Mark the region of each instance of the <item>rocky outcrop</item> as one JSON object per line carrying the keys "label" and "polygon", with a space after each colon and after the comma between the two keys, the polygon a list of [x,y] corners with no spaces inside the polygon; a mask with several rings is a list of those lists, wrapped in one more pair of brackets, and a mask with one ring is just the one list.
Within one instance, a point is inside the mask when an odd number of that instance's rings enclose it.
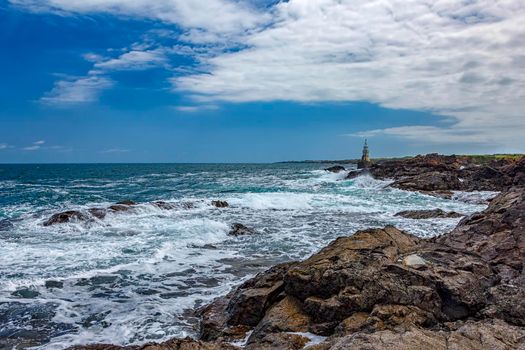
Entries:
{"label": "rocky outcrop", "polygon": [[[453,191],[472,191],[476,190],[495,191],[503,191],[515,186],[525,186],[525,157],[517,161],[509,159],[495,160],[479,164],[474,157],[462,156],[446,156],[435,154],[428,155],[419,156],[403,159],[383,161],[372,165],[368,170],[371,175],[378,179],[395,179],[391,186],[405,190],[418,191],[428,194],[451,198]],[[349,178],[354,177],[359,174],[351,172]]]}
{"label": "rocky outcrop", "polygon": [[465,216],[465,215],[453,211],[451,212],[446,212],[441,209],[434,209],[430,210],[412,210],[402,211],[395,214],[395,216],[398,216],[411,219],[421,219],[442,218],[457,218]]}
{"label": "rocky outcrop", "polygon": [[324,170],[329,172],[338,173],[346,170],[345,167],[344,167],[340,165],[336,165],[324,169]]}

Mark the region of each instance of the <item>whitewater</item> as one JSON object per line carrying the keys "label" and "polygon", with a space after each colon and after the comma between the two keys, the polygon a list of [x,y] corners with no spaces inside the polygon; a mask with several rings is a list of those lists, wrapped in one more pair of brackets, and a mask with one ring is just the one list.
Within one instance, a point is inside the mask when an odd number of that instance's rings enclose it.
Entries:
{"label": "whitewater", "polygon": [[[421,237],[430,237],[450,231],[460,219],[412,220],[394,216],[403,210],[439,208],[469,214],[486,208],[482,201],[489,193],[457,193],[452,201],[388,187],[389,181],[379,181],[366,176],[345,181],[345,172],[336,174],[323,171],[327,164],[289,164],[164,164],[72,165],[0,165],[0,348],[18,348],[61,349],[74,344],[97,343],[136,344],[194,335],[198,333],[198,320],[193,310],[224,294],[246,279],[276,263],[302,259],[316,252],[337,237],[351,235],[359,229],[392,225]],[[132,200],[139,203],[129,211],[109,213],[104,219],[43,226],[43,222],[56,212],[108,206],[122,200]],[[232,223],[241,223],[255,230],[258,234],[235,237],[227,234]],[[172,203],[192,203],[170,210],[164,210],[149,203],[160,200]],[[212,200],[228,201],[229,208],[217,208],[211,205]]]}

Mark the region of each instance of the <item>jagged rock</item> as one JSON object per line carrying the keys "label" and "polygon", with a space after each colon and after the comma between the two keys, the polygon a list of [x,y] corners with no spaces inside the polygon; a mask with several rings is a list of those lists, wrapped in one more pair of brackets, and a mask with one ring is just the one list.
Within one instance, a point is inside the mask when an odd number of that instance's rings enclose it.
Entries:
{"label": "jagged rock", "polygon": [[520,284],[525,284],[525,277],[523,273],[525,252],[525,188],[516,188],[499,195],[491,201],[488,208],[482,212],[464,218],[452,232],[439,237],[435,241],[452,247],[474,253],[482,257],[494,267],[504,281],[510,281],[518,279]]}
{"label": "jagged rock", "polygon": [[310,316],[305,313],[299,300],[289,296],[287,296],[269,309],[262,320],[260,321],[248,340],[248,344],[261,342],[268,334],[286,332],[307,332],[311,323]]}
{"label": "jagged rock", "polygon": [[75,210],[70,210],[72,211],[67,211],[59,213],[54,214],[47,220],[42,224],[45,226],[49,226],[57,224],[70,222],[73,221],[80,221],[89,220],[89,216],[79,211]]}
{"label": "jagged rock", "polygon": [[459,218],[465,215],[455,212],[446,212],[441,209],[434,209],[432,210],[412,210],[402,211],[394,215],[396,216],[400,216],[405,218],[416,219],[444,218]]}
{"label": "jagged rock", "polygon": [[304,348],[309,341],[309,339],[303,335],[286,333],[271,333],[266,335],[261,339],[256,342],[250,343],[249,342],[245,348],[247,350],[299,350]]}
{"label": "jagged rock", "polygon": [[284,297],[279,295],[283,292],[283,274],[295,263],[286,263],[277,265],[247,281],[230,293],[225,297],[219,298],[199,311],[202,318],[200,334],[202,340],[230,339],[231,333],[238,334],[238,328],[231,329],[234,327],[243,327],[244,332],[256,326],[264,316],[268,308]]}
{"label": "jagged rock", "polygon": [[217,200],[215,200],[211,202],[212,205],[218,208],[224,208],[229,207],[229,203],[225,201]]}
{"label": "jagged rock", "polygon": [[244,225],[240,223],[233,223],[230,228],[229,235],[236,236],[254,234],[257,232],[255,230]]}
{"label": "jagged rock", "polygon": [[403,178],[396,181],[390,186],[406,190],[417,191],[424,191],[428,192],[433,191],[439,191],[460,190],[462,185],[462,184],[458,177],[452,173],[435,171],[425,173]]}
{"label": "jagged rock", "polygon": [[346,170],[345,167],[339,165],[335,165],[324,169],[324,170],[329,172],[338,173]]}

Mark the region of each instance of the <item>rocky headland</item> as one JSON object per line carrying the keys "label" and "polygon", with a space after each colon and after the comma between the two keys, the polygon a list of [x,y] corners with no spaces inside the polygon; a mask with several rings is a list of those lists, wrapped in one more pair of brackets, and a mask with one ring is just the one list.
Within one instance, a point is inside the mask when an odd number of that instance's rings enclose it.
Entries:
{"label": "rocky headland", "polygon": [[[367,171],[378,179],[393,179],[391,186],[438,195],[447,195],[453,191],[487,190],[500,192],[482,212],[463,218],[455,229],[445,235],[428,239],[419,238],[390,226],[360,231],[349,237],[340,237],[306,260],[277,265],[238,286],[227,295],[196,311],[201,320],[199,339],[174,339],[164,343],[124,347],[128,349],[228,350],[237,349],[311,349],[525,349],[525,159],[514,161],[503,160],[484,164],[475,164],[461,157],[429,155],[374,165]],[[112,350],[123,347],[99,344],[75,347],[75,349]],[[414,218],[454,215],[446,212],[413,212]]]}

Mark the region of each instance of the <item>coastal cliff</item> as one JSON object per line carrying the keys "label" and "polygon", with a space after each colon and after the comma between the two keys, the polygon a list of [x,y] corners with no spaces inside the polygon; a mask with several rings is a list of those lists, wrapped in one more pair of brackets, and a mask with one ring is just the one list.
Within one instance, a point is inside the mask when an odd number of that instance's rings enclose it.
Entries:
{"label": "coastal cliff", "polygon": [[[503,161],[482,165],[472,164],[463,158],[428,155],[405,160],[375,165],[369,169],[371,175],[378,178],[392,178],[394,187],[443,195],[458,190],[481,190],[502,191],[489,204],[486,210],[464,218],[453,231],[439,237],[421,239],[390,226],[359,231],[349,237],[340,237],[306,260],[277,265],[247,281],[227,294],[196,312],[201,318],[200,339],[174,339],[164,343],[124,347],[130,349],[230,350],[235,349],[417,349],[427,348],[444,349],[525,349],[525,159],[518,161]],[[119,346],[98,344],[73,348],[98,350],[123,349]]]}

